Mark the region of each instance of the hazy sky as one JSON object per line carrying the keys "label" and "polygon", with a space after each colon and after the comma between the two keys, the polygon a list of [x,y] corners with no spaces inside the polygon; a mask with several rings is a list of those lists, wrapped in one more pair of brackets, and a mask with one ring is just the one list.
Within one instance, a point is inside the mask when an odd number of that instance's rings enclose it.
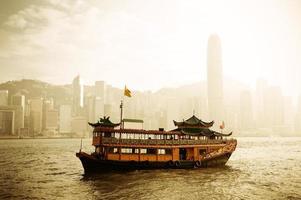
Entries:
{"label": "hazy sky", "polygon": [[300,89],[301,81],[298,80],[301,73],[301,0],[256,0],[244,1],[240,0],[214,1],[181,1],[169,0],[147,1],[135,0],[131,1],[121,0],[81,0],[9,0],[0,2],[0,82],[13,79],[34,78],[55,83],[70,83],[77,74],[81,75],[86,83],[92,83],[96,80],[103,80],[121,88],[126,83],[129,88],[143,90],[150,89],[154,90],[166,86],[176,86],[206,79],[206,59],[207,39],[211,33],[216,33],[221,37],[223,56],[223,66],[224,76],[238,80],[253,87],[257,78],[261,77],[267,80],[272,84],[281,86],[286,94],[297,94]]}

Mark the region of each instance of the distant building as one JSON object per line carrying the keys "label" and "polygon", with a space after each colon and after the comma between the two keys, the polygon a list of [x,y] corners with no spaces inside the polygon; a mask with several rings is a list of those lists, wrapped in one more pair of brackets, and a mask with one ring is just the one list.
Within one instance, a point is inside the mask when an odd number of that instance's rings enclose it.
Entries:
{"label": "distant building", "polygon": [[95,96],[98,97],[102,98],[103,100],[105,97],[105,82],[103,81],[96,81],[95,84]]}
{"label": "distant building", "polygon": [[20,106],[22,109],[22,115],[20,119],[21,121],[20,120],[21,126],[21,128],[24,128],[25,124],[24,122],[25,118],[24,120],[25,116],[25,96],[23,95],[15,94],[17,95],[13,95],[11,98],[11,105],[14,106]]}
{"label": "distant building", "polygon": [[43,132],[45,130],[46,132],[47,126],[46,128],[47,118],[48,111],[53,111],[54,109],[54,101],[51,97],[50,99],[45,99],[43,102],[43,111],[42,124],[42,128]]}
{"label": "distant building", "polygon": [[86,118],[82,117],[74,117],[73,119],[72,117],[71,126],[71,132],[73,133],[72,137],[73,136],[85,137],[87,133],[87,122]]}
{"label": "distant building", "polygon": [[207,53],[207,78],[208,96],[208,100],[209,114],[210,118],[216,122],[215,125],[219,125],[223,119],[224,115],[223,106],[223,83],[222,60],[222,56],[221,43],[220,38],[216,35],[211,35],[209,38],[208,42]]}
{"label": "distant building", "polygon": [[45,133],[48,135],[56,135],[58,132],[59,114],[60,113],[56,110],[48,110],[46,111],[45,128]]}
{"label": "distant building", "polygon": [[282,126],[284,125],[284,99],[280,87],[268,87],[265,92],[264,95],[264,115],[266,126],[272,128]]}
{"label": "distant building", "polygon": [[88,122],[92,122],[92,123],[96,122],[95,119],[95,96],[88,96],[85,101],[86,103],[86,109]]}
{"label": "distant building", "polygon": [[23,110],[21,106],[14,106],[10,105],[12,106],[0,106],[0,135],[19,135],[20,129],[23,128],[24,124],[24,121],[22,121],[23,114]]}
{"label": "distant building", "polygon": [[37,134],[41,134],[42,130],[42,125],[43,107],[43,98],[35,98],[29,100],[30,114],[30,131],[33,136]]}
{"label": "distant building", "polygon": [[83,85],[81,83],[80,76],[78,76],[74,78],[72,86],[73,86],[73,99],[72,112],[73,116],[80,116],[82,114],[83,102]]}
{"label": "distant building", "polygon": [[72,112],[71,105],[61,105],[59,109],[59,132],[60,134],[71,133],[71,128]]}
{"label": "distant building", "polygon": [[7,106],[8,104],[8,90],[0,90],[0,106]]}

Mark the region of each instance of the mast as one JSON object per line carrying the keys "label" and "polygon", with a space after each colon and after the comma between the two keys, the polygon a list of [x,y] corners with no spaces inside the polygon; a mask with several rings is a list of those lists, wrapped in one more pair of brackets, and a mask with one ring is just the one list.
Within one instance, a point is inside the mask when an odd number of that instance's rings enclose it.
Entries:
{"label": "mast", "polygon": [[120,129],[123,128],[122,117],[123,119],[123,100],[121,100],[120,109]]}

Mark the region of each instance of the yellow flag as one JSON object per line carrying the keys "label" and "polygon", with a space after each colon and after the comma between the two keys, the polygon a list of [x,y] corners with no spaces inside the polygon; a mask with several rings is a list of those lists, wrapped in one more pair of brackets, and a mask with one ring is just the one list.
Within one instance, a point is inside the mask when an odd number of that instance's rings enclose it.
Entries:
{"label": "yellow flag", "polygon": [[128,97],[131,97],[131,92],[125,85],[124,91],[124,95]]}

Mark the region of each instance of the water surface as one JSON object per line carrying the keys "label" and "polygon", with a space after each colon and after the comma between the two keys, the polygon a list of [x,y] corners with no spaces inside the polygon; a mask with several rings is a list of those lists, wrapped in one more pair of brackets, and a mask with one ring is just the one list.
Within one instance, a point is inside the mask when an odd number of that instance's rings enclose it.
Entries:
{"label": "water surface", "polygon": [[[0,199],[167,199],[295,199],[301,199],[301,138],[238,138],[238,147],[225,167],[216,168],[181,170],[161,170],[106,173],[92,176],[85,176],[80,161],[75,157],[75,153],[80,147],[80,139],[40,139],[0,140]],[[84,141],[84,149],[89,152],[93,150],[90,145],[90,139]]]}

